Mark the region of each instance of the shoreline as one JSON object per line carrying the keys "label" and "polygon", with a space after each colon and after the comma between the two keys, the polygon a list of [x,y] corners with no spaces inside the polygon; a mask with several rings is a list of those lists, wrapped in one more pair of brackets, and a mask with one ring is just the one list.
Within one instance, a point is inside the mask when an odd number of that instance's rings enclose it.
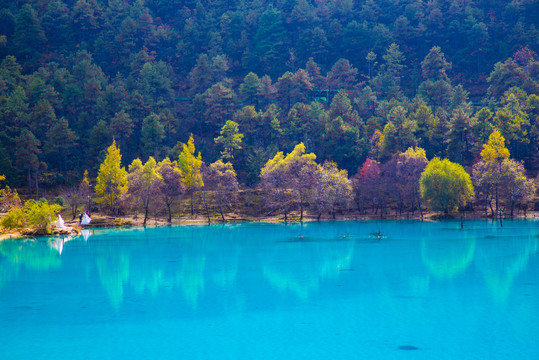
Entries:
{"label": "shoreline", "polygon": [[[233,223],[284,223],[284,216],[266,217],[249,217],[231,216],[227,218],[225,222],[219,217],[212,218],[209,224],[207,217],[202,215],[197,215],[193,217],[177,218],[173,218],[171,223],[162,218],[148,218],[145,227],[143,224],[143,218],[139,216],[133,216],[115,217],[103,215],[94,215],[91,226],[81,226],[78,220],[73,220],[65,221],[66,226],[65,229],[53,229],[52,234],[29,234],[22,231],[11,231],[4,233],[0,233],[0,241],[8,239],[25,239],[39,237],[50,237],[66,235],[80,235],[80,230],[87,228],[91,229],[108,227],[113,228],[134,228],[169,226],[196,226]],[[299,216],[289,216],[287,222],[291,223],[306,222],[351,221],[391,220],[400,221],[418,220],[427,221],[461,220],[460,213],[451,214],[435,213],[425,213],[422,219],[420,215],[386,216],[382,217],[374,214],[357,214],[338,216],[334,219],[331,217],[323,217],[318,220],[317,216],[304,216],[303,220],[299,220]],[[503,217],[503,220],[534,220],[539,219],[539,211],[531,211],[524,216],[522,213],[512,217]],[[499,221],[499,218],[494,219],[490,216],[475,214],[465,213],[463,217],[463,221],[470,220],[494,220]]]}

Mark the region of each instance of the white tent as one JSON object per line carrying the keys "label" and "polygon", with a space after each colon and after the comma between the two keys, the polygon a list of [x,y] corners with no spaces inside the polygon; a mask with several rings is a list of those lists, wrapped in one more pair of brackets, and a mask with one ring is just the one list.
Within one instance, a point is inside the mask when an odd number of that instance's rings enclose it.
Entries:
{"label": "white tent", "polygon": [[81,223],[81,225],[89,225],[91,221],[91,219],[88,215],[88,214],[85,213],[83,216]]}
{"label": "white tent", "polygon": [[58,228],[63,228],[65,227],[65,223],[62,217],[60,216],[62,215],[58,215],[58,217],[56,221],[55,220],[54,225]]}

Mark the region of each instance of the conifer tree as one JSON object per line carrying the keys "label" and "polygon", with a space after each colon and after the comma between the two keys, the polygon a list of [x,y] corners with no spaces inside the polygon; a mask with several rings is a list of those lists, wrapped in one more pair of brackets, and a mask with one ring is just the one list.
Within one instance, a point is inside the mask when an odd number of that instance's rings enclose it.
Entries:
{"label": "conifer tree", "polygon": [[228,120],[222,128],[220,132],[221,135],[214,139],[215,142],[223,147],[223,151],[221,151],[221,157],[226,160],[230,160],[234,159],[233,152],[242,148],[241,143],[244,136],[243,134],[239,133],[239,127],[237,123],[233,121]]}
{"label": "conifer tree", "polygon": [[119,209],[120,201],[122,200],[128,189],[128,174],[124,167],[121,166],[121,157],[120,150],[116,145],[115,140],[107,149],[107,155],[103,163],[101,163],[96,181],[95,192],[98,197],[97,202],[107,206],[111,213]]}
{"label": "conifer tree", "polygon": [[178,165],[182,178],[183,183],[186,189],[190,193],[191,201],[191,215],[194,215],[194,211],[193,200],[194,192],[204,186],[203,177],[201,170],[202,163],[200,151],[197,157],[194,156],[195,148],[193,135],[191,134],[187,144],[182,144],[183,149],[179,156]]}

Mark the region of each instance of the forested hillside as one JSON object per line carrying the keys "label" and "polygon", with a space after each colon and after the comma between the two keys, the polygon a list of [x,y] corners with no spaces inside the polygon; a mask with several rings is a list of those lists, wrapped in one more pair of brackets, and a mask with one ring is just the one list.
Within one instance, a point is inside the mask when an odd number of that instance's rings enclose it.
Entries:
{"label": "forested hillside", "polygon": [[535,177],[539,168],[539,66],[537,54],[539,50],[539,2],[532,0],[357,0],[207,1],[151,0],[0,0],[0,172],[11,186],[26,187],[31,184],[48,187],[79,183],[85,170],[94,178],[114,138],[122,153],[124,166],[136,158],[177,159],[192,133],[203,162],[212,163],[221,157],[232,162],[242,185],[258,184],[260,171],[278,151],[290,152],[302,141],[308,153],[315,153],[319,162],[330,160],[353,176],[368,158],[382,163],[416,145],[425,149],[428,160],[437,155],[469,167],[480,159],[480,151],[494,129],[500,129],[512,158],[523,161],[529,176]]}

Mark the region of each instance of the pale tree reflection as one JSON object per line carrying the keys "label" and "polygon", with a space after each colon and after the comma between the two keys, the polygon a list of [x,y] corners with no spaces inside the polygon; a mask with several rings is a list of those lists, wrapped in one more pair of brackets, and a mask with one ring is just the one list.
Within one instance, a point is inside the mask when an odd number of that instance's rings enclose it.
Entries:
{"label": "pale tree reflection", "polygon": [[21,268],[38,271],[44,271],[61,267],[61,260],[57,252],[49,247],[48,242],[44,241],[26,240],[19,240],[5,240],[0,242],[0,253],[3,257],[0,268],[0,289],[6,282],[17,278]]}
{"label": "pale tree reflection", "polygon": [[437,241],[431,238],[423,238],[421,246],[421,259],[431,275],[439,279],[450,279],[460,274],[464,273],[473,261],[476,249],[476,241],[475,237],[467,237],[469,238],[450,239],[443,241]]}
{"label": "pale tree reflection", "polygon": [[[200,296],[204,290],[204,276],[206,257],[193,250],[189,244],[179,242],[159,243],[157,244],[150,239],[136,239],[141,234],[134,230],[127,240],[121,238],[110,240],[96,248],[95,254],[98,273],[103,288],[108,297],[113,308],[119,309],[124,301],[126,294],[130,291],[138,295],[148,295],[155,297],[162,291],[174,291],[179,289],[188,306],[196,309]],[[186,250],[178,262],[174,256],[179,250],[180,246]]]}
{"label": "pale tree reflection", "polygon": [[180,288],[185,299],[192,308],[196,308],[200,297],[204,290],[204,274],[206,263],[206,256],[182,256],[181,263],[178,273],[176,274],[174,283],[176,287]]}
{"label": "pale tree reflection", "polygon": [[504,303],[510,295],[515,278],[527,268],[530,259],[533,255],[537,254],[539,250],[539,246],[537,237],[519,237],[515,236],[510,238],[498,238],[491,241],[487,241],[477,250],[477,264],[484,276],[487,287],[498,302]]}
{"label": "pale tree reflection", "polygon": [[112,306],[117,309],[119,308],[123,301],[124,297],[124,288],[128,282],[130,270],[129,265],[129,256],[127,253],[118,251],[117,253],[101,254],[96,257],[96,264],[100,280],[104,289],[108,296]]}
{"label": "pale tree reflection", "polygon": [[263,275],[270,285],[282,292],[289,292],[303,300],[307,300],[311,294],[318,290],[321,282],[325,280],[333,280],[339,277],[341,271],[350,269],[354,251],[354,242],[350,241],[300,241],[296,242],[283,243],[262,259],[263,265]]}

